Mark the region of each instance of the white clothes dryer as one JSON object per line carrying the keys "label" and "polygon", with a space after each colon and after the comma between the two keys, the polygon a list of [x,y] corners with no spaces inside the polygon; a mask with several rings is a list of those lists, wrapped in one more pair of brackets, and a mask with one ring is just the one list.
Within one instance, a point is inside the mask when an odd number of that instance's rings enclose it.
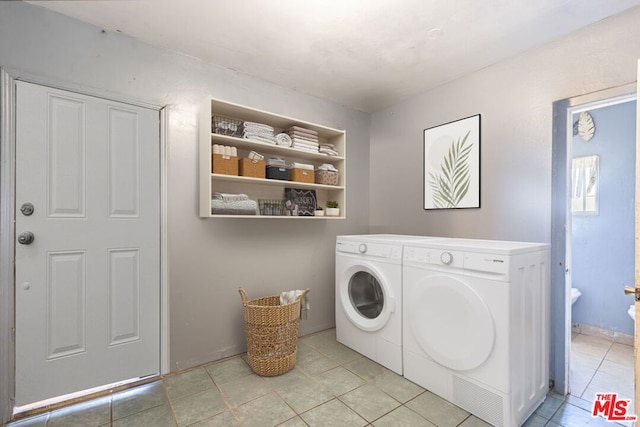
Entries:
{"label": "white clothes dryer", "polygon": [[429,241],[407,244],[404,249],[403,264],[404,299],[403,304],[403,360],[405,377],[495,426],[508,427],[521,425],[546,397],[549,385],[549,246],[545,244],[464,239],[449,239],[445,241]]}
{"label": "white clothes dryer", "polygon": [[424,236],[412,236],[380,234],[376,235],[360,235],[338,236],[336,243],[335,289],[336,333],[337,341],[395,372],[402,375],[402,251],[404,243],[410,241],[421,241],[431,238]]}

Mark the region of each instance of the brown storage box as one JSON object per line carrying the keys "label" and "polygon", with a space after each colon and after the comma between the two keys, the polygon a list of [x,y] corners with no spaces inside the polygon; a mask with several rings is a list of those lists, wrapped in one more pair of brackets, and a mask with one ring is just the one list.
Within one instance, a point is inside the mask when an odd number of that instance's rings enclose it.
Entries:
{"label": "brown storage box", "polygon": [[266,163],[264,159],[254,163],[248,158],[243,158],[239,160],[239,175],[248,177],[261,178],[265,179]]}
{"label": "brown storage box", "polygon": [[212,154],[212,173],[231,175],[238,175],[238,160],[236,156],[227,156],[219,154]]}
{"label": "brown storage box", "polygon": [[315,183],[319,184],[328,185],[338,185],[338,172],[323,170],[316,170],[315,173]]}
{"label": "brown storage box", "polygon": [[295,168],[291,168],[290,181],[310,183],[314,183],[315,179],[314,175],[314,171],[309,169]]}

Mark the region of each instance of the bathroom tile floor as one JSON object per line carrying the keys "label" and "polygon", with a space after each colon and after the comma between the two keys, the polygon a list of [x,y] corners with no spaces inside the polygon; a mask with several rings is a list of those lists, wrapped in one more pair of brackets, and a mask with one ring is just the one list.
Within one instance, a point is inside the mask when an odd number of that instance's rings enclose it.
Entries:
{"label": "bathroom tile floor", "polygon": [[[335,337],[335,329],[301,337],[296,368],[278,377],[265,378],[255,375],[248,366],[243,355],[232,357],[182,372],[165,376],[163,380],[11,423],[10,427],[43,426],[137,426],[260,426],[380,426],[453,426],[470,427],[489,426],[485,422],[338,343]],[[590,403],[578,396],[563,397],[551,393],[545,401],[526,422],[525,426],[612,426],[603,419],[590,417]],[[625,349],[611,351],[611,345],[602,355],[610,354],[613,359],[623,355]],[[584,385],[583,396],[594,379]]]}
{"label": "bathroom tile floor", "polygon": [[619,398],[631,399],[633,404],[634,386],[634,353],[633,346],[624,343],[618,342],[611,337],[572,333],[570,360],[570,401],[581,407],[591,408],[596,393],[611,392],[618,392]]}

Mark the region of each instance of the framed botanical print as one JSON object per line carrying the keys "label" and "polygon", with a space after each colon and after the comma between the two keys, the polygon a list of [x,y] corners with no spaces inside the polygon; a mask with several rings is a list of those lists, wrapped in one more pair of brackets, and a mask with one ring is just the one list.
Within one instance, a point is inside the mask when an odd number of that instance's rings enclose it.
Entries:
{"label": "framed botanical print", "polygon": [[480,149],[481,137],[480,114],[430,128],[424,130],[424,210],[439,209],[480,208]]}

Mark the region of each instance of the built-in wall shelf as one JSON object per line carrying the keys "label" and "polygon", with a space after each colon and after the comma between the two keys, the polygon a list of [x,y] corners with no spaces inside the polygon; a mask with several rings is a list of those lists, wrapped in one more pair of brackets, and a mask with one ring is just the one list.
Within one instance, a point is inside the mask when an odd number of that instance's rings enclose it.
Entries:
{"label": "built-in wall shelf", "polygon": [[[207,218],[252,218],[271,219],[278,218],[311,220],[326,219],[342,219],[346,217],[346,169],[346,138],[344,130],[339,130],[215,99],[208,99],[200,109],[200,133],[199,166],[200,188],[200,216]],[[214,144],[233,147],[237,152],[237,159],[245,158],[253,151],[263,155],[265,160],[271,157],[283,158],[288,163],[301,163],[314,165],[314,169],[325,163],[333,164],[339,171],[337,185],[295,181],[263,178],[222,173],[212,173],[212,148]],[[284,188],[307,190],[314,190],[319,206],[326,208],[327,200],[336,200],[339,204],[340,216],[239,215],[212,214],[211,201],[214,193],[246,194],[252,200],[269,199],[284,199]],[[216,132],[213,125],[213,116],[228,118],[237,123],[250,122],[266,124],[274,128],[274,135],[295,126],[317,132],[319,141],[333,145],[339,154],[334,156],[243,138],[242,135],[227,135]]]}
{"label": "built-in wall shelf", "polygon": [[239,149],[242,149],[258,151],[264,154],[283,156],[289,156],[299,158],[312,159],[320,161],[329,161],[334,162],[339,161],[343,161],[345,157],[339,156],[333,156],[329,157],[323,154],[306,152],[293,148],[285,147],[264,143],[252,141],[245,139],[223,135],[215,134],[211,134],[211,144],[217,143],[218,144],[235,146]]}

